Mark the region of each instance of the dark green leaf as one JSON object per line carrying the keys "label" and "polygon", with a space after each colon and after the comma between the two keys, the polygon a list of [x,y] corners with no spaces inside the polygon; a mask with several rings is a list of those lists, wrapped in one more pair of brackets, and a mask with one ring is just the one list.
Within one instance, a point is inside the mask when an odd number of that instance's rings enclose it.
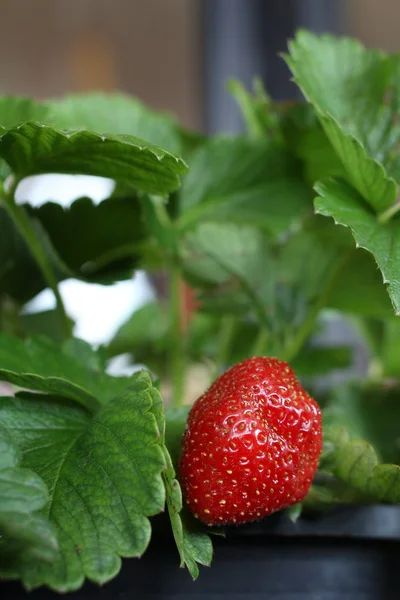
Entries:
{"label": "dark green leaf", "polygon": [[400,460],[400,389],[398,385],[392,386],[383,383],[369,386],[353,385],[336,387],[332,392],[329,404],[324,410],[324,422],[326,426],[345,426],[352,439],[360,438],[368,441],[376,450],[381,460],[398,464]]}
{"label": "dark green leaf", "polygon": [[129,352],[135,356],[136,361],[143,363],[153,368],[153,361],[162,356],[166,345],[166,336],[168,332],[168,322],[167,315],[162,306],[159,302],[151,302],[136,310],[128,320],[120,328],[111,342],[108,348],[109,355],[112,356]]}
{"label": "dark green leaf", "polygon": [[301,178],[301,167],[293,157],[268,140],[252,140],[244,138],[217,138],[204,145],[192,160],[190,172],[184,181],[181,193],[181,217],[179,221],[181,227],[186,228],[200,221],[228,221],[243,224],[251,224],[264,229],[272,236],[277,237],[297,223],[301,218],[310,213],[310,191]]}
{"label": "dark green leaf", "polygon": [[[375,216],[355,191],[341,181],[331,180],[317,185],[316,189],[320,197],[315,200],[316,211],[322,215],[332,217],[337,224],[350,228],[358,248],[363,248],[373,255],[381,272],[396,314],[400,315],[400,220],[393,218],[390,222],[383,224],[378,221]],[[360,301],[365,302],[365,294]]]}
{"label": "dark green leaf", "polygon": [[0,137],[0,157],[6,161],[18,178],[36,174],[55,173],[96,175],[111,178],[148,193],[164,195],[179,187],[179,176],[187,170],[184,162],[173,155],[136,137],[125,135],[106,135],[85,131],[63,131],[33,122],[30,122],[4,132]]}
{"label": "dark green leaf", "polygon": [[[30,337],[38,335],[43,335],[57,342],[62,342],[66,338],[64,325],[61,323],[59,314],[55,308],[50,310],[33,313],[24,313],[19,316],[18,323],[21,335]],[[70,328],[72,333],[74,324],[72,320],[70,320]]]}
{"label": "dark green leaf", "polygon": [[344,346],[336,346],[328,347],[322,346],[314,347],[306,346],[292,361],[291,365],[297,375],[302,377],[327,374],[336,369],[344,369],[350,366],[352,359],[352,348]]}
{"label": "dark green leaf", "polygon": [[85,411],[45,401],[33,401],[6,399],[0,399],[0,423],[8,429],[23,453],[23,465],[39,474],[49,487],[49,501],[43,512],[56,526],[60,545],[61,557],[49,566],[43,562],[29,563],[20,574],[23,583],[29,589],[45,584],[61,592],[77,589],[86,577],[98,583],[105,583],[119,572],[122,557],[141,556],[150,541],[151,529],[148,517],[161,511],[166,500],[162,476],[165,465],[157,422],[152,410],[152,386],[150,376],[143,372],[135,375],[130,388],[111,402],[92,419]]}
{"label": "dark green leaf", "polygon": [[345,174],[343,166],[321,125],[312,106],[299,103],[289,107],[282,115],[282,129],[284,138],[288,147],[292,151],[304,162],[306,179],[312,185],[317,181],[324,178],[334,176],[341,176]]}
{"label": "dark green leaf", "polygon": [[4,209],[0,207],[0,296],[4,295],[10,296],[13,300],[23,303],[29,300],[47,286],[26,244],[15,227],[11,219]]}
{"label": "dark green leaf", "polygon": [[12,439],[11,434],[4,428],[0,426],[0,573],[1,577],[12,577],[15,570],[21,567],[28,561],[36,558],[46,561],[50,561],[57,558],[58,550],[58,545],[55,533],[55,529],[47,519],[37,512],[48,503],[48,491],[42,479],[36,474],[30,470],[19,466],[20,454]]}
{"label": "dark green leaf", "polygon": [[[128,387],[132,383],[132,378],[124,377],[120,378],[112,377],[99,368],[93,368],[93,364],[86,358],[84,363],[78,358],[71,355],[68,341],[66,346],[62,346],[43,337],[33,338],[25,342],[3,333],[0,337],[0,379],[28,389],[53,394],[75,400],[92,411],[96,410],[100,403],[105,403]],[[89,352],[93,352],[87,344],[79,342],[86,345]]]}
{"label": "dark green leaf", "polygon": [[142,218],[139,202],[135,199],[108,199],[96,205],[88,198],[82,198],[72,203],[67,209],[57,204],[47,203],[38,208],[30,209],[29,213],[40,222],[47,233],[57,254],[75,276],[91,282],[103,282],[125,277],[131,277],[133,268],[137,266],[140,258],[140,245],[145,239],[147,234]]}

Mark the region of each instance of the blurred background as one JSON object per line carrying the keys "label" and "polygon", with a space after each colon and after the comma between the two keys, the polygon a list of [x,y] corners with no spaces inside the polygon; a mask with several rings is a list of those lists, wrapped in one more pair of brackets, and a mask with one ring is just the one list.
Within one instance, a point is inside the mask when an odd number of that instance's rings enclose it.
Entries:
{"label": "blurred background", "polygon": [[[255,74],[261,76],[270,94],[278,100],[293,98],[298,92],[289,79],[289,73],[278,53],[285,51],[287,41],[298,27],[350,35],[358,38],[367,45],[397,52],[399,44],[397,26],[400,20],[400,1],[394,0],[232,0],[0,0],[3,27],[0,39],[0,93],[32,96],[38,99],[91,90],[113,91],[120,90],[137,96],[151,107],[173,113],[184,126],[210,133],[239,131],[242,126],[235,104],[226,90],[226,79],[239,78],[249,87]],[[76,321],[75,335],[95,344],[107,343],[134,309],[151,298],[155,291],[142,272],[133,281],[121,282],[112,287],[96,286],[70,280],[60,284],[69,315]],[[110,183],[93,178],[52,177],[26,182],[19,190],[19,200],[40,203],[50,199],[67,204],[77,197],[87,194],[100,201],[110,194]],[[29,312],[53,307],[53,295],[46,290],[27,307]],[[120,373],[125,366],[121,363],[115,367]]]}
{"label": "blurred background", "polygon": [[263,77],[271,94],[278,98],[288,98],[296,93],[288,82],[286,67],[276,53],[285,51],[287,38],[291,36],[297,27],[306,27],[316,31],[332,31],[356,36],[367,45],[398,52],[398,25],[400,17],[400,2],[394,0],[258,0],[0,0],[3,27],[0,42],[0,84],[2,93],[30,95],[39,98],[92,89],[109,91],[119,89],[138,96],[152,107],[173,112],[185,126],[213,130],[234,130],[240,125],[234,107],[224,87],[224,81],[229,77],[237,77],[249,83],[255,74]]}

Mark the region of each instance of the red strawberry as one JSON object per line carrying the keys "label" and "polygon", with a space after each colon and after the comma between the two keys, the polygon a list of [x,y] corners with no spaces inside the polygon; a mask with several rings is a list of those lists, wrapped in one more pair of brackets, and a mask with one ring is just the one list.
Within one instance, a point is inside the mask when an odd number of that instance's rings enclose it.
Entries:
{"label": "red strawberry", "polygon": [[317,467],[322,445],[321,414],[316,402],[303,390],[291,368],[284,362],[274,358],[256,357],[245,360],[234,366],[217,379],[208,390],[195,403],[190,411],[184,436],[180,464],[180,477],[185,497],[189,507],[196,517],[210,525],[248,522],[299,502],[306,496]]}

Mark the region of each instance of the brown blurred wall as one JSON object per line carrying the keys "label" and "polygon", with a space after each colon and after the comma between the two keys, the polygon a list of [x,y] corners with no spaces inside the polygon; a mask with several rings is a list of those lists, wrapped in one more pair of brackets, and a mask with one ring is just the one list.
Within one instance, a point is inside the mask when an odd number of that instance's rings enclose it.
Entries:
{"label": "brown blurred wall", "polygon": [[[39,98],[73,91],[121,89],[138,96],[154,108],[165,109],[176,114],[183,124],[196,128],[201,126],[201,48],[199,14],[202,0],[0,0],[2,27],[0,39],[0,93],[31,95]],[[392,51],[400,51],[398,28],[400,21],[400,0],[343,0],[345,31],[359,38],[369,46],[375,46]]]}
{"label": "brown blurred wall", "polygon": [[198,0],[0,0],[2,31],[0,38],[0,92],[42,97],[92,89],[112,90],[120,89],[139,96],[152,107],[169,110],[177,115],[184,124],[194,127],[200,126],[200,72],[198,12]]}
{"label": "brown blurred wall", "polygon": [[400,52],[400,38],[399,34],[400,16],[400,0],[344,0],[343,4],[345,12],[344,21],[348,21],[346,31],[363,41],[368,47],[373,47],[392,52]]}

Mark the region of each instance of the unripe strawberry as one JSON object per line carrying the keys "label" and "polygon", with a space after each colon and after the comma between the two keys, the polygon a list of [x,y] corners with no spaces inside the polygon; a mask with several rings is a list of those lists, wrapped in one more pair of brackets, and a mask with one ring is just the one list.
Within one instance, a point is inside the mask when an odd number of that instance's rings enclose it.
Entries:
{"label": "unripe strawberry", "polygon": [[180,477],[186,502],[197,518],[210,525],[249,522],[301,501],[307,494],[316,470],[322,446],[321,414],[318,405],[301,387],[292,369],[284,362],[274,358],[254,357],[243,361],[222,374],[195,403],[190,411],[183,441],[180,465]]}

